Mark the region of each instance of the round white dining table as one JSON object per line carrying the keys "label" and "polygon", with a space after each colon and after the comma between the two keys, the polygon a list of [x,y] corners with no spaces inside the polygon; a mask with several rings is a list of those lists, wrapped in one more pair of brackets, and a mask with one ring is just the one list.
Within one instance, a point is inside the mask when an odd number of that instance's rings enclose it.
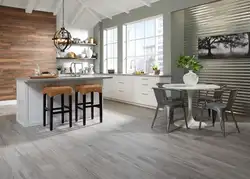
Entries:
{"label": "round white dining table", "polygon": [[[192,112],[192,106],[193,96],[196,91],[201,90],[213,90],[218,89],[221,87],[217,85],[207,84],[199,84],[192,86],[187,85],[183,84],[165,84],[163,87],[170,90],[186,90],[188,95],[188,118],[187,116],[188,126],[190,128],[198,128],[199,126],[199,122],[194,120]],[[175,125],[181,127],[185,128],[185,121],[179,121],[175,122]],[[205,127],[206,125],[206,123],[202,123],[201,127]]]}

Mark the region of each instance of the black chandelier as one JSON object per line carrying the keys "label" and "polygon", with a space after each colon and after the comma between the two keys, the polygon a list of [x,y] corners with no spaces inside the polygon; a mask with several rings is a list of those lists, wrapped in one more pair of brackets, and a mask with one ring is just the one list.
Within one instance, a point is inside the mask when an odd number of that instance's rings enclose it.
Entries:
{"label": "black chandelier", "polygon": [[72,38],[70,32],[65,29],[64,24],[64,0],[63,0],[62,15],[63,24],[60,30],[59,30],[55,33],[53,38],[52,39],[54,42],[55,47],[58,49],[63,52],[67,49],[70,48],[72,43],[71,38]]}

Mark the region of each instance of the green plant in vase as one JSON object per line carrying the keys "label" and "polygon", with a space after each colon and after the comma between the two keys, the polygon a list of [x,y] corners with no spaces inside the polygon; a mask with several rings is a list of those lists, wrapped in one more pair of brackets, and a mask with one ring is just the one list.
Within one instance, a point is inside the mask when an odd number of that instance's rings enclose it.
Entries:
{"label": "green plant in vase", "polygon": [[189,72],[183,76],[183,80],[186,85],[196,85],[198,83],[199,79],[199,77],[193,72],[199,72],[203,67],[195,56],[180,56],[178,60],[177,61],[177,67],[189,70]]}
{"label": "green plant in vase", "polygon": [[152,70],[153,70],[155,75],[159,75],[160,74],[160,70],[158,66],[158,64],[157,66],[156,64],[152,66]]}

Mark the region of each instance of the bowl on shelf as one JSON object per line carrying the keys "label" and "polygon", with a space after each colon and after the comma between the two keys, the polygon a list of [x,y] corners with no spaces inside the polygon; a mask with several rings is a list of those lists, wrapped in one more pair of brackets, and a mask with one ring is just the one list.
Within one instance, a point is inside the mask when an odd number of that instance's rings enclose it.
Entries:
{"label": "bowl on shelf", "polygon": [[108,72],[108,74],[114,74],[115,72],[115,70],[113,69],[109,69]]}

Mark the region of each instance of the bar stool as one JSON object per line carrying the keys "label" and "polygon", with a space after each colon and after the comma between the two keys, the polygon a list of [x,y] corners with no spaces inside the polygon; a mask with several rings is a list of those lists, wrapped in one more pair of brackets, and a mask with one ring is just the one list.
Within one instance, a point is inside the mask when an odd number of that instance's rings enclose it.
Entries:
{"label": "bar stool", "polygon": [[[43,126],[46,126],[46,112],[49,111],[50,113],[50,129],[52,132],[53,128],[53,114],[61,114],[61,119],[63,124],[64,122],[64,115],[65,113],[69,113],[69,126],[72,127],[72,95],[73,91],[72,87],[68,86],[59,86],[55,87],[45,87],[42,92],[43,94]],[[61,95],[61,107],[54,108],[53,105],[54,97],[58,95]],[[68,95],[69,97],[69,106],[66,106],[64,103],[64,95]],[[46,107],[46,100],[47,96],[49,96],[49,100],[50,102],[49,107]],[[66,107],[66,111],[65,109]]]}
{"label": "bar stool", "polygon": [[[102,95],[102,86],[98,84],[91,84],[89,85],[82,85],[76,86],[75,91],[75,117],[76,123],[78,120],[78,109],[81,109],[83,112],[83,124],[85,127],[86,123],[86,108],[91,108],[91,119],[94,119],[94,107],[95,107],[99,108],[100,122],[101,124],[103,121],[103,114]],[[94,92],[98,92],[99,94],[99,104],[94,104]],[[90,102],[87,102],[86,99],[86,94],[87,94],[89,93],[91,94],[91,98]],[[79,92],[82,96],[82,103],[78,103],[78,94]],[[80,107],[81,106],[83,107]]]}

